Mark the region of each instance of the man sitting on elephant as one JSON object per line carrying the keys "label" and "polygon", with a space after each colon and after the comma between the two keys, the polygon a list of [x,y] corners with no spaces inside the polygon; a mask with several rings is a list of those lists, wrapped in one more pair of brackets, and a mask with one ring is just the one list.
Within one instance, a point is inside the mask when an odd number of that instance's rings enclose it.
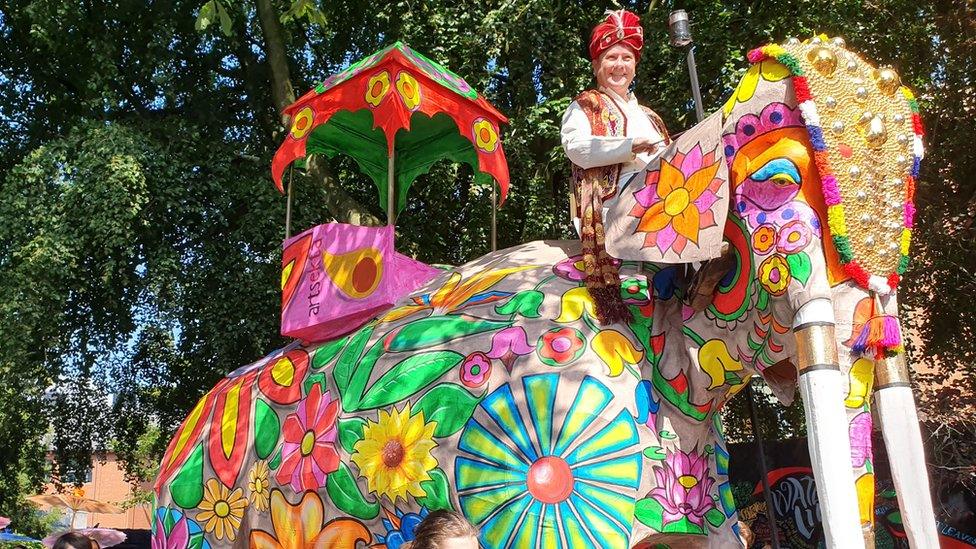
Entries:
{"label": "man sitting on elephant", "polygon": [[[628,10],[608,11],[606,19],[593,29],[589,43],[589,52],[598,88],[582,92],[569,107],[563,118],[561,132],[562,145],[572,165],[572,213],[582,241],[588,289],[594,300],[600,320],[606,324],[630,319],[630,315],[620,296],[619,278],[612,259],[604,248],[604,200],[610,200],[664,150],[671,140],[664,122],[653,110],[640,104],[630,90],[643,45],[643,31],[638,17]],[[730,255],[724,253],[721,257],[708,263],[695,274],[688,292],[690,305],[696,310],[701,310],[710,303],[714,287],[731,266]]]}
{"label": "man sitting on elephant", "polygon": [[572,176],[575,205],[571,208],[582,240],[588,287],[595,300],[599,317],[605,323],[628,319],[630,315],[619,296],[619,278],[612,261],[603,246],[603,201],[617,194],[619,184],[623,184],[646,166],[670,141],[666,127],[660,117],[649,108],[641,105],[630,91],[643,43],[643,30],[637,15],[625,10],[607,12],[607,18],[593,29],[589,43],[589,52],[598,88],[582,92],[569,107],[563,118],[561,132],[562,144],[573,167]]}

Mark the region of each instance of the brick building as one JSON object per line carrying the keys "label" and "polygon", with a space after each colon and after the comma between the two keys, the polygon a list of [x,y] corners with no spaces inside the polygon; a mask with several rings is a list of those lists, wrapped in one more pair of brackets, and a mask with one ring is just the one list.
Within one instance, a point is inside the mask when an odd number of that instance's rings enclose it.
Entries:
{"label": "brick building", "polygon": [[[121,506],[132,494],[132,486],[124,479],[124,472],[114,453],[108,452],[104,463],[93,457],[92,463],[82,487],[84,497]],[[97,526],[118,529],[150,529],[150,511],[149,505],[139,505],[126,509],[121,514],[111,514],[78,512],[75,517],[73,527],[78,528]],[[43,493],[48,494],[57,494],[54,483],[47,483]],[[64,527],[70,519],[70,510],[64,516]],[[147,490],[152,487],[147,482],[142,488]],[[52,459],[53,455],[49,454],[47,459]]]}

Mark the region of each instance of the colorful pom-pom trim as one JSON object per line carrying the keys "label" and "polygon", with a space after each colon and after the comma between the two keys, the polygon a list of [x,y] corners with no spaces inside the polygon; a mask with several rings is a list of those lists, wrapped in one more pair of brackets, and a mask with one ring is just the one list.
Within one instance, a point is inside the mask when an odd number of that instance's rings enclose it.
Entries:
{"label": "colorful pom-pom trim", "polygon": [[[814,159],[819,171],[825,201],[828,207],[828,225],[844,271],[860,286],[869,290],[876,290],[871,283],[872,276],[854,257],[846,227],[842,200],[835,175],[830,165],[822,129],[819,124],[819,116],[811,94],[808,82],[797,58],[786,51],[780,45],[772,44],[750,51],[747,56],[752,64],[771,58],[789,69],[797,101],[801,108],[814,152]],[[915,214],[914,199],[915,181],[921,156],[920,146],[916,148],[912,174],[906,176],[906,192],[904,226],[900,241],[900,259],[895,272],[883,279],[892,293],[900,281],[900,277],[907,268],[909,260],[908,254]],[[889,326],[890,322],[881,322],[872,330],[867,326],[863,343],[874,342],[891,351],[901,347],[900,336],[895,344],[894,331],[898,328]],[[918,103],[909,89],[903,86],[899,89],[912,110],[912,123],[917,143],[920,143],[924,130],[919,114]],[[889,348],[884,342],[893,343]]]}

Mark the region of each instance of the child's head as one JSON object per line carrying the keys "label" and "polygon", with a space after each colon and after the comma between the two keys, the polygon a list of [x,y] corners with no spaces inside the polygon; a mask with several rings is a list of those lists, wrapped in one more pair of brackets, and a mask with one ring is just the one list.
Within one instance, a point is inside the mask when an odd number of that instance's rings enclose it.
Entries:
{"label": "child's head", "polygon": [[461,514],[448,511],[432,511],[418,525],[415,531],[415,537],[409,549],[478,549],[479,545],[478,539],[479,531]]}
{"label": "child's head", "polygon": [[98,544],[87,536],[77,532],[67,532],[57,538],[52,549],[98,549]]}

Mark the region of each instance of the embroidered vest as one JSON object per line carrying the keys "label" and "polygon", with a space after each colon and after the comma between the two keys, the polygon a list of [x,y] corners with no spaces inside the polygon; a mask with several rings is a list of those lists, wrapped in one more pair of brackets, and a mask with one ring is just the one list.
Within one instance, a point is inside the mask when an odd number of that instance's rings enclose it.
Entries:
{"label": "embroidered vest", "polygon": [[[572,186],[577,205],[577,214],[580,219],[580,233],[586,277],[585,282],[596,306],[596,312],[602,324],[632,321],[632,315],[621,297],[619,275],[616,265],[605,249],[605,235],[602,217],[603,202],[616,194],[621,164],[584,169],[574,164],[572,168]],[[626,136],[627,116],[610,97],[596,90],[588,90],[579,95],[575,100],[587,117],[593,136]],[[661,118],[650,109],[642,106],[645,113],[666,144],[671,141]]]}

